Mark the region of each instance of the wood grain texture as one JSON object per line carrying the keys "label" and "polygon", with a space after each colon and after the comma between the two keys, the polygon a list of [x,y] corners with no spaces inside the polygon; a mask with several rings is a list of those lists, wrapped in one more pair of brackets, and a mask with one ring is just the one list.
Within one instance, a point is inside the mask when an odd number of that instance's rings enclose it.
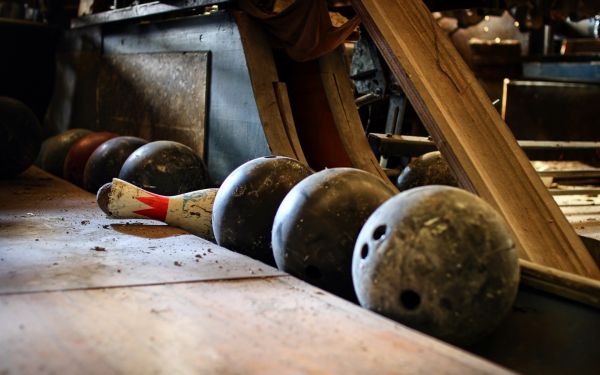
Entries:
{"label": "wood grain texture", "polygon": [[439,27],[422,1],[402,0],[353,0],[354,7],[361,16],[364,24],[438,147],[453,168],[463,187],[479,195],[500,211],[513,231],[522,258],[546,266],[595,278],[600,278],[600,270],[547,191],[509,130],[489,101],[485,93],[446,35]]}
{"label": "wood grain texture", "polygon": [[[304,163],[307,163],[296,135],[292,116],[289,112],[289,99],[281,95],[282,88],[276,85],[279,79],[271,49],[262,30],[246,15],[240,12],[233,12],[239,29],[255,99],[264,132],[271,151],[274,155],[291,157]],[[291,127],[294,131],[290,132]],[[287,103],[283,101],[287,99]]]}
{"label": "wood grain texture", "polygon": [[280,113],[281,113],[283,123],[287,137],[294,152],[296,159],[306,164],[307,162],[299,140],[293,117],[287,86],[284,82],[273,82],[273,86],[277,101]]}
{"label": "wood grain texture", "polygon": [[521,274],[521,283],[537,289],[542,290],[553,295],[563,297],[572,300],[600,309],[600,281],[542,266],[524,260],[520,260]]}
{"label": "wood grain texture", "polygon": [[335,124],[344,148],[350,159],[353,167],[367,171],[381,178],[396,190],[395,185],[390,182],[373,154],[366,138],[354,99],[348,71],[341,51],[337,50],[319,58],[319,66],[323,85]]}
{"label": "wood grain texture", "polygon": [[384,374],[399,373],[422,374],[509,374],[506,370],[369,312],[290,277],[164,285],[127,288],[0,296],[0,373],[54,373],[119,374],[123,373],[156,374]]}
{"label": "wood grain texture", "polygon": [[205,280],[275,276],[284,274],[262,263],[232,252],[215,244],[176,228],[151,220],[130,220],[108,219],[97,206],[93,195],[33,167],[17,179],[0,181],[0,294],[108,287]]}

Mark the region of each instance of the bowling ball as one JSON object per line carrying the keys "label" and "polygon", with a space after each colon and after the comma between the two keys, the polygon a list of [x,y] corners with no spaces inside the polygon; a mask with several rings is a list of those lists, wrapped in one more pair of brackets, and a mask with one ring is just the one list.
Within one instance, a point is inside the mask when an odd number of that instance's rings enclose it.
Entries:
{"label": "bowling ball", "polygon": [[75,129],[71,129],[57,135],[47,138],[42,144],[39,156],[36,163],[39,167],[48,172],[57,176],[62,177],[63,175],[64,161],[72,145],[84,136],[91,133],[91,130],[76,128]]}
{"label": "bowling ball", "polygon": [[189,147],[177,142],[163,140],[149,143],[140,147],[129,156],[123,165],[118,177],[148,191],[163,195],[176,195],[209,187],[209,181],[204,163],[200,157]]}
{"label": "bowling ball", "polygon": [[428,185],[444,185],[458,187],[458,182],[453,172],[448,164],[439,151],[433,151],[425,154],[413,159],[404,169],[397,179],[397,187],[402,191],[417,187]]}
{"label": "bowling ball", "polygon": [[354,244],[361,228],[371,213],[381,204],[395,194],[393,188],[377,177],[364,171],[351,168],[334,168],[321,171],[306,178],[294,187],[283,200],[275,216],[272,233],[272,245],[274,255],[278,268],[342,297],[352,300],[356,300],[353,289],[351,275],[351,266]]}
{"label": "bowling ball", "polygon": [[16,176],[32,165],[38,154],[42,140],[42,132],[40,124],[36,116],[26,105],[19,101],[8,97],[0,97],[0,178],[4,178]]}
{"label": "bowling ball", "polygon": [[510,232],[502,217],[488,204],[478,197],[461,189],[443,186],[426,186],[403,192],[386,202],[374,212],[362,228],[354,249],[352,269],[355,289],[361,305],[426,333],[457,345],[472,344],[493,330],[509,311],[516,296],[519,279],[519,269],[517,252]]}
{"label": "bowling ball", "polygon": [[213,231],[218,244],[229,249],[245,254],[269,264],[274,265],[273,252],[271,246],[271,230],[276,212],[281,202],[289,191],[299,182],[313,173],[308,167],[297,160],[285,157],[272,156],[258,158],[245,163],[233,171],[223,182],[215,198],[212,215]]}
{"label": "bowling ball", "polygon": [[63,168],[63,178],[79,186],[83,186],[83,177],[85,166],[89,158],[96,148],[106,141],[119,135],[109,132],[93,132],[82,137],[73,144],[66,156]]}
{"label": "bowling ball", "polygon": [[147,141],[138,137],[126,136],[121,136],[110,139],[98,146],[90,156],[84,168],[83,183],[83,187],[90,192],[97,192],[100,187],[104,184],[110,182],[113,178],[118,176],[122,166],[127,158],[138,148],[147,143]]}

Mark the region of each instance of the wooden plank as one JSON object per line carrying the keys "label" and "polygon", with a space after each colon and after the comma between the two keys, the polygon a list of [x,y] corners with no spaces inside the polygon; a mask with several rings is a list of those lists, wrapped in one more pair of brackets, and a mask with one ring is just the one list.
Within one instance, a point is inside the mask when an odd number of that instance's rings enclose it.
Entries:
{"label": "wooden plank", "polygon": [[520,260],[521,272],[521,283],[552,294],[566,298],[600,309],[600,281],[542,266],[528,261]]}
{"label": "wooden plank", "polygon": [[[531,160],[595,160],[598,156],[596,152],[600,149],[600,142],[566,142],[518,140],[519,145]],[[389,134],[371,133],[368,136],[370,141],[381,154],[385,156],[417,156],[428,152],[437,150],[436,144],[427,137]]]}
{"label": "wooden plank", "polygon": [[16,180],[0,180],[0,294],[88,288],[94,288],[205,280],[275,276],[283,273],[262,263],[232,252],[186,232],[152,220],[116,220],[107,218],[97,206],[93,195],[34,167]]}
{"label": "wooden plank", "polygon": [[372,152],[365,135],[355,102],[350,82],[349,74],[341,52],[337,50],[319,58],[319,66],[323,85],[331,111],[336,129],[340,136],[341,142],[349,157],[353,167],[367,171],[381,178],[396,190],[395,185],[389,181]]}
{"label": "wooden plank", "polygon": [[287,85],[283,82],[272,82],[277,100],[278,106],[282,116],[283,123],[288,140],[293,150],[297,160],[307,163],[306,159],[299,140],[294,121],[291,106],[287,89]]}
{"label": "wooden plank", "polygon": [[[289,100],[282,96],[281,88],[276,85],[279,80],[277,71],[271,49],[262,30],[257,26],[255,22],[242,12],[233,12],[239,29],[255,99],[264,132],[272,154],[282,156],[292,157],[305,163],[307,162],[301,149],[289,110]],[[294,127],[293,133],[289,130]]]}
{"label": "wooden plank", "polygon": [[479,195],[497,209],[503,215],[513,232],[522,258],[546,266],[600,279],[600,270],[549,194],[516,141],[472,73],[422,1],[402,0],[353,0],[354,7],[361,16],[364,25],[372,37],[434,141],[453,169],[463,187]]}
{"label": "wooden plank", "polygon": [[53,373],[120,374],[124,373],[199,374],[380,374],[406,372],[413,374],[510,374],[506,370],[349,303],[290,277],[195,283],[109,289],[0,296],[0,373]]}
{"label": "wooden plank", "polygon": [[193,149],[200,157],[205,158],[205,139],[208,75],[210,63],[209,52],[185,52],[104,54],[98,78],[97,100],[98,124],[100,129],[126,135],[134,135],[150,140],[168,139],[182,143]]}

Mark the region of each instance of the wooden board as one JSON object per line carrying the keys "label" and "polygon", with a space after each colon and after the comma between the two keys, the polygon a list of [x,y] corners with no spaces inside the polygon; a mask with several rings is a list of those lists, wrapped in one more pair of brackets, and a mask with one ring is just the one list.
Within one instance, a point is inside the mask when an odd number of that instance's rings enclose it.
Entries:
{"label": "wooden board", "polygon": [[508,372],[491,364],[390,321],[286,276],[273,279],[199,283],[7,296],[1,296],[0,323],[0,370],[4,373],[35,373],[41,365],[45,373],[62,373],[83,372],[90,374],[140,373],[261,374],[300,373],[304,374],[395,373],[404,368],[412,374],[504,374]]}
{"label": "wooden board", "polygon": [[306,160],[296,133],[286,88],[279,80],[271,49],[262,30],[246,15],[240,12],[234,12],[244,50],[247,65],[258,111],[269,147],[274,155],[291,157],[304,163]]}
{"label": "wooden board", "polygon": [[351,161],[353,167],[367,171],[381,178],[396,190],[395,185],[390,182],[373,154],[366,138],[354,99],[348,71],[341,51],[336,50],[320,58],[319,65],[323,86],[333,117],[335,125],[343,146]]}
{"label": "wooden board", "polygon": [[595,278],[600,278],[600,270],[547,191],[525,155],[471,72],[445,34],[439,27],[422,1],[402,0],[354,0],[353,3],[363,22],[438,147],[453,168],[462,186],[479,195],[500,211],[513,231],[522,258],[543,265]]}
{"label": "wooden board", "polygon": [[97,206],[93,195],[33,167],[17,180],[0,180],[0,294],[152,284],[156,283],[274,276],[284,274],[273,268],[235,253],[181,230],[150,220],[116,220],[107,218]]}
{"label": "wooden board", "polygon": [[98,78],[98,125],[101,129],[118,133],[138,136],[150,140],[168,139],[182,143],[190,147],[204,159],[208,76],[210,67],[210,52],[194,52],[115,54],[107,54],[103,57]]}

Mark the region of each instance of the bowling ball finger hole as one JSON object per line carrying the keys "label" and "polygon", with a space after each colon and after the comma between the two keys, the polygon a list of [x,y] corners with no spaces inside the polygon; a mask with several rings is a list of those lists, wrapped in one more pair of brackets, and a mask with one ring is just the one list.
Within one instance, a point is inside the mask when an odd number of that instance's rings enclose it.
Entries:
{"label": "bowling ball finger hole", "polygon": [[373,233],[373,239],[375,240],[379,240],[384,238],[386,234],[387,228],[387,226],[385,225],[381,225],[376,228],[375,229]]}
{"label": "bowling ball finger hole", "polygon": [[308,278],[316,280],[320,279],[322,275],[321,272],[318,267],[317,267],[313,265],[309,265],[305,267],[305,274]]}
{"label": "bowling ball finger hole", "polygon": [[414,310],[418,308],[421,302],[421,298],[418,293],[410,289],[407,289],[400,292],[400,300],[401,304],[405,309],[410,310]]}
{"label": "bowling ball finger hole", "polygon": [[361,249],[361,253],[360,254],[362,259],[365,259],[369,254],[369,248],[368,244],[364,244]]}

